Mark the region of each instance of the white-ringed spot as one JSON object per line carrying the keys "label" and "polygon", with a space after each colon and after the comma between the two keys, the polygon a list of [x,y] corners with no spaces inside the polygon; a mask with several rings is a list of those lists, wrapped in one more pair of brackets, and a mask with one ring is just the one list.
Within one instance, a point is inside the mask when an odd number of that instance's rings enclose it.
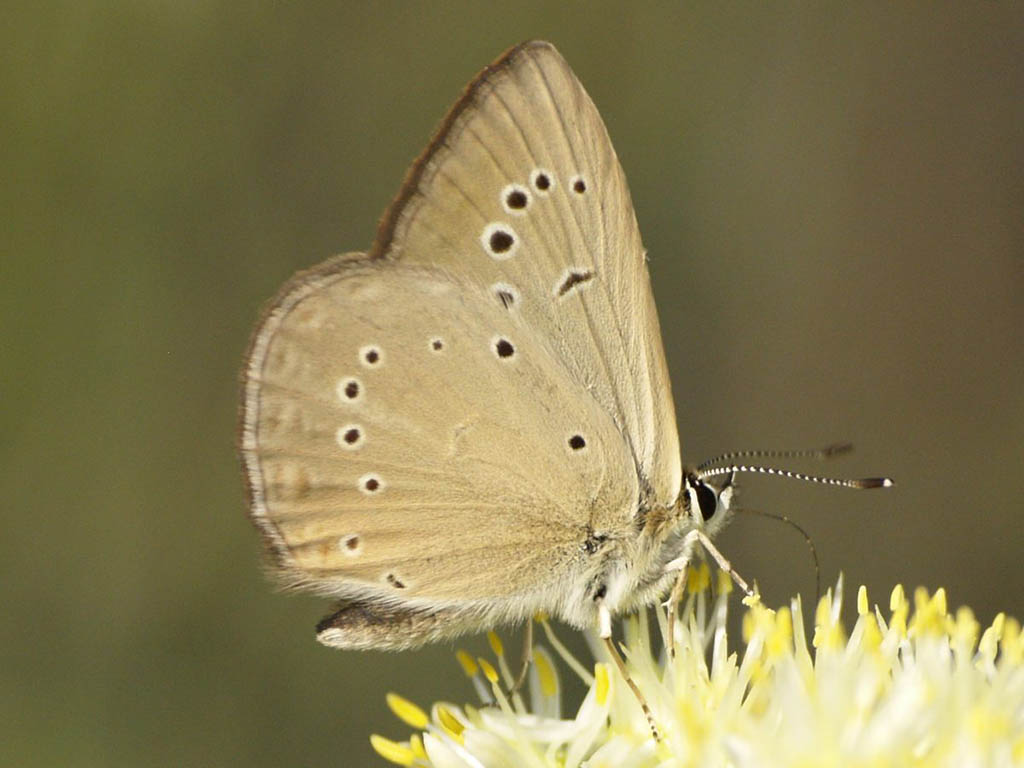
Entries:
{"label": "white-ringed spot", "polygon": [[362,447],[365,442],[365,434],[361,426],[357,424],[349,424],[339,428],[336,433],[336,439],[339,446],[346,450],[356,450]]}
{"label": "white-ringed spot", "polygon": [[518,289],[509,283],[499,282],[491,285],[491,291],[501,304],[507,309],[512,309],[518,306],[520,301],[520,295]]}
{"label": "white-ringed spot", "polygon": [[358,556],[362,550],[362,543],[358,534],[348,534],[340,538],[338,544],[339,550],[346,556],[351,557]]}
{"label": "white-ringed spot", "polygon": [[383,364],[384,356],[383,350],[377,344],[369,344],[360,348],[359,353],[359,360],[366,368],[376,368]]}
{"label": "white-ringed spot", "polygon": [[514,230],[505,222],[491,222],[485,226],[480,237],[480,242],[486,253],[496,260],[503,260],[508,259],[515,255],[519,247],[519,240]]}
{"label": "white-ringed spot", "polygon": [[505,186],[501,192],[501,202],[504,209],[507,213],[517,216],[521,216],[525,214],[531,202],[531,196],[529,190],[522,185],[513,183]]}
{"label": "white-ringed spot", "polygon": [[508,339],[502,336],[495,336],[491,342],[491,346],[494,353],[500,360],[507,362],[513,360],[516,352],[514,344]]}
{"label": "white-ringed spot", "polygon": [[588,191],[588,185],[585,178],[581,175],[577,174],[572,177],[569,181],[569,188],[578,195],[582,195]]}
{"label": "white-ringed spot", "polygon": [[530,175],[530,186],[539,196],[547,196],[555,188],[555,177],[551,172],[544,168],[537,168],[532,171]]}
{"label": "white-ringed spot", "polygon": [[339,380],[336,390],[338,398],[345,404],[356,404],[362,401],[364,393],[362,383],[357,377],[346,377]]}
{"label": "white-ringed spot", "polygon": [[361,492],[367,495],[373,495],[381,492],[385,489],[385,484],[382,478],[377,473],[367,473],[360,477],[358,481],[358,487]]}
{"label": "white-ringed spot", "polygon": [[553,287],[553,294],[555,298],[562,298],[570,294],[583,289],[590,280],[594,279],[594,272],[590,269],[584,267],[572,266],[565,270]]}

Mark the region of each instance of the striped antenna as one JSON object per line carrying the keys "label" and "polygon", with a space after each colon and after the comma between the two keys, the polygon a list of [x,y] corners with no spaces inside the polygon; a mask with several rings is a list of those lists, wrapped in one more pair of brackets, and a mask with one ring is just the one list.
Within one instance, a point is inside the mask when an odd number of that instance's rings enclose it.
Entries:
{"label": "striped antenna", "polygon": [[891,487],[895,484],[892,479],[885,477],[853,479],[834,478],[809,475],[795,471],[763,466],[730,465],[699,470],[695,473],[698,479],[703,480],[714,477],[736,473],[753,473],[779,476],[819,484],[859,489],[864,489],[884,487]]}
{"label": "striped antenna", "polygon": [[809,458],[819,460],[829,459],[852,451],[853,447],[851,442],[833,444],[817,449],[783,450],[749,450],[729,452],[705,461],[698,465],[697,470],[700,471],[721,463],[738,459],[753,458],[791,459],[798,458]]}

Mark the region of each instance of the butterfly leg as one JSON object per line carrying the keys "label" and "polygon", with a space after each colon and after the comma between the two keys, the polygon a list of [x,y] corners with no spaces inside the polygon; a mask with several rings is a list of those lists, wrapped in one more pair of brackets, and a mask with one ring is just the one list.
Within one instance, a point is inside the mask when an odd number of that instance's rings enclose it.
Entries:
{"label": "butterfly leg", "polygon": [[679,603],[682,598],[683,589],[686,582],[688,570],[685,563],[679,568],[679,572],[672,589],[668,603],[668,619],[667,624],[668,628],[667,647],[670,658],[675,659],[675,629]]}
{"label": "butterfly leg", "polygon": [[661,737],[653,717],[652,712],[644,696],[629,674],[624,661],[616,646],[612,637],[610,610],[601,602],[598,607],[599,634],[605,645],[620,674],[633,693],[646,717],[655,741],[660,741]]}
{"label": "butterfly leg", "polygon": [[675,658],[675,624],[678,607],[687,578],[687,566],[691,557],[690,552],[693,545],[697,543],[715,560],[720,569],[728,573],[733,580],[747,596],[753,597],[755,593],[705,533],[699,529],[693,529],[684,537],[682,549],[686,554],[669,562],[664,568],[667,573],[678,569],[678,576],[675,580],[668,604],[668,625],[669,629],[668,644],[669,656]]}
{"label": "butterfly leg", "polygon": [[516,694],[523,684],[527,675],[532,660],[533,644],[533,618],[528,619],[524,629],[523,642],[524,641],[521,667],[516,679],[511,689],[511,694]]}
{"label": "butterfly leg", "polygon": [[[683,550],[688,551],[693,544],[699,543],[702,547],[715,561],[720,569],[728,573],[733,580],[748,597],[754,597],[755,593],[747,583],[733,567],[730,562],[718,549],[704,531],[697,529],[693,529],[685,536],[683,542]],[[684,574],[691,555],[687,554],[668,562],[665,567],[665,572],[680,571]],[[685,577],[681,574],[680,579],[685,581]]]}

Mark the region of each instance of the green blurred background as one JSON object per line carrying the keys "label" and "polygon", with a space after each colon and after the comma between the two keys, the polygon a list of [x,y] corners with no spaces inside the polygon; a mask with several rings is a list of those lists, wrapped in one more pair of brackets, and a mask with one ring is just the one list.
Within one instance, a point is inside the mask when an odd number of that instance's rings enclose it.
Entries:
{"label": "green blurred background", "polygon": [[[384,706],[384,692],[398,689],[420,702],[473,697],[446,647],[399,655],[342,653],[317,646],[312,630],[327,604],[315,598],[277,596],[261,574],[260,538],[246,520],[234,446],[238,368],[258,308],[290,273],[334,253],[366,246],[406,167],[469,77],[511,44],[533,36],[560,46],[602,111],[628,175],[651,263],[687,461],[735,448],[817,446],[840,438],[856,441],[858,453],[825,469],[853,476],[886,472],[899,480],[893,492],[856,493],[758,478],[746,480],[746,504],[797,518],[814,536],[828,581],[840,570],[884,603],[894,582],[948,587],[951,604],[969,603],[987,623],[999,609],[1023,616],[1024,370],[1024,13],[1021,4],[772,6],[522,2],[507,4],[108,2],[75,1],[8,7],[0,37],[4,176],[0,305],[4,619],[0,627],[0,765],[146,765],[344,766],[377,764],[367,733],[405,734]],[[763,519],[741,518],[721,537],[720,546],[773,603],[815,587],[806,548],[792,531]]]}

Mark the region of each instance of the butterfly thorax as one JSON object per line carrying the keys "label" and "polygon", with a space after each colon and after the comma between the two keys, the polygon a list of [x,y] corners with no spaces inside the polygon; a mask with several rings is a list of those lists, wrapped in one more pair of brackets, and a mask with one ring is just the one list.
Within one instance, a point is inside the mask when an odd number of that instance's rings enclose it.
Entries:
{"label": "butterfly thorax", "polygon": [[642,527],[614,534],[598,531],[589,539],[600,543],[588,566],[581,569],[559,601],[557,613],[565,620],[580,627],[593,626],[598,604],[603,602],[613,614],[628,612],[654,603],[665,596],[692,553],[694,541],[692,531],[699,530],[712,539],[728,522],[736,488],[731,478],[721,486],[712,485],[691,471],[684,474],[683,488],[676,503],[670,508],[658,507],[643,511],[637,518],[643,521]]}

